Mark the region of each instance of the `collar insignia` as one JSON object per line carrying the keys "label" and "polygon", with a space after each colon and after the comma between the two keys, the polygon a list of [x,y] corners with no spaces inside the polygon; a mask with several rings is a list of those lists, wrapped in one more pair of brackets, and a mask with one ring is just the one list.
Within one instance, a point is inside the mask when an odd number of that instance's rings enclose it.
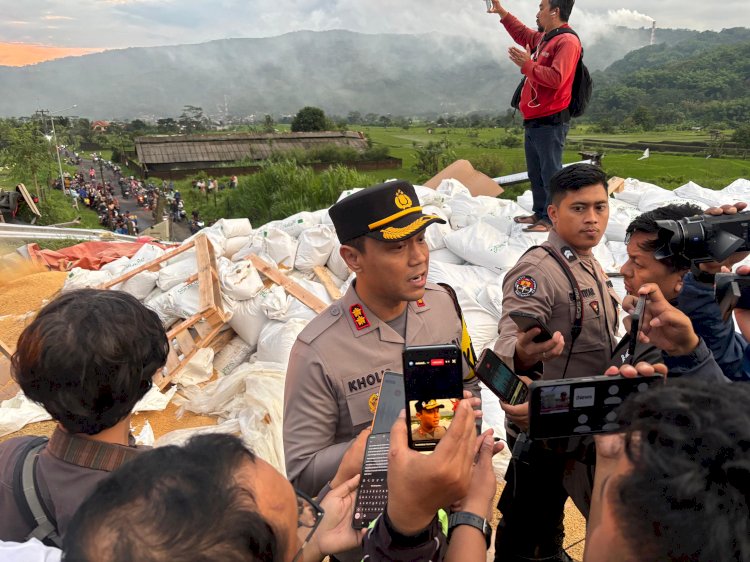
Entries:
{"label": "collar insignia", "polygon": [[426,304],[423,298],[422,300],[421,298],[416,301],[417,305],[417,306],[421,308],[426,306]]}
{"label": "collar insignia", "polygon": [[356,304],[351,306],[350,311],[351,316],[353,320],[358,331],[360,331],[371,326],[365,314],[363,308],[360,304]]}
{"label": "collar insignia", "polygon": [[600,307],[598,301],[592,301],[590,304],[590,306],[594,312],[595,314],[599,315],[600,311]]}

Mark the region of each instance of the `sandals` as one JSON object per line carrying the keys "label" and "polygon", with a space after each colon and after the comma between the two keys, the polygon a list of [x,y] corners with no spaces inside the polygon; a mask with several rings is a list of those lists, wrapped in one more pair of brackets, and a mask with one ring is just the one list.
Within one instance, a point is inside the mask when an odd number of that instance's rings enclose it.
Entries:
{"label": "sandals", "polygon": [[541,220],[528,227],[524,229],[524,232],[537,233],[545,233],[550,231],[552,227],[550,223],[544,220]]}
{"label": "sandals", "polygon": [[535,213],[530,215],[522,216],[517,216],[513,218],[514,222],[520,224],[526,224],[533,225],[539,222],[539,217]]}

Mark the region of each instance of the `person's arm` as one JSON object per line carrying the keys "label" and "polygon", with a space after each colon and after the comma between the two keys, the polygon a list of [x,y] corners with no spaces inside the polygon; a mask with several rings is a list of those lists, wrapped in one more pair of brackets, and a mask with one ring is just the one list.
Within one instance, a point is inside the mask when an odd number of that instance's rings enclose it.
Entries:
{"label": "person's arm", "polygon": [[549,324],[551,313],[555,303],[555,288],[544,271],[540,269],[539,262],[520,262],[506,274],[503,284],[503,293],[502,314],[498,329],[499,337],[493,349],[504,362],[518,373],[532,369],[536,364],[560,355],[564,347],[564,336],[558,332],[553,333],[553,339],[542,343],[534,343],[530,341],[540,333],[536,327],[528,332],[519,332],[518,327],[508,314],[515,310],[535,314],[544,324]]}
{"label": "person's arm", "polygon": [[716,301],[712,284],[699,282],[692,273],[687,273],[683,280],[683,288],[677,298],[677,305],[691,320],[696,334],[703,339],[716,360],[724,375],[731,379],[736,379],[742,368],[744,353],[747,343],[741,335],[735,332],[734,324],[731,318],[725,322],[722,317],[719,305]]}
{"label": "person's arm", "polygon": [[551,66],[545,66],[530,58],[524,62],[520,71],[525,75],[536,85],[540,85],[552,89],[559,89],[575,72],[581,52],[581,47],[578,39],[571,35],[564,35],[545,45],[544,50],[548,49],[548,45],[555,45],[555,50],[553,54],[553,61]]}
{"label": "person's arm", "polygon": [[522,47],[529,46],[532,50],[539,42],[544,34],[526,26],[512,14],[505,10],[505,15],[501,15],[501,23],[505,28],[508,33],[515,42]]}
{"label": "person's arm", "polygon": [[351,441],[339,443],[334,442],[339,413],[336,391],[323,366],[307,345],[297,340],[290,355],[285,384],[283,431],[286,466],[289,480],[301,490],[311,495],[318,493],[334,476]]}

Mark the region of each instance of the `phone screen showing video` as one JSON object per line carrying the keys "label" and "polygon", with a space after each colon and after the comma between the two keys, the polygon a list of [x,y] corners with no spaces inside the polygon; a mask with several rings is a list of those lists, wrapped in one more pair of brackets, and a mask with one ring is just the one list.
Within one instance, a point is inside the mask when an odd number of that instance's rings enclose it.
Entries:
{"label": "phone screen showing video", "polygon": [[533,439],[565,437],[617,431],[621,428],[617,413],[618,408],[630,394],[648,391],[650,385],[664,383],[663,376],[628,378],[614,376],[539,382],[531,384],[530,417],[529,437]]}
{"label": "phone screen showing video", "polygon": [[446,433],[452,421],[462,395],[462,363],[460,350],[455,345],[429,346],[407,348],[404,352],[404,380],[406,396],[406,409],[409,428],[409,443],[411,448],[420,451],[432,451]]}
{"label": "phone screen showing video", "polygon": [[518,377],[492,350],[488,349],[481,357],[476,369],[476,374],[485,385],[504,402],[512,405],[516,405],[522,403],[526,400],[528,390],[526,386]]}

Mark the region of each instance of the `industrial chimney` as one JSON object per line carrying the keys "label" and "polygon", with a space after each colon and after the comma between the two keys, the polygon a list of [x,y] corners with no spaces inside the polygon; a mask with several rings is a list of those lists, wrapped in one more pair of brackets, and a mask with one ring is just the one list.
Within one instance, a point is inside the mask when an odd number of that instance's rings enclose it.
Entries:
{"label": "industrial chimney", "polygon": [[652,23],[652,27],[650,40],[650,44],[652,47],[655,43],[655,41],[656,21],[654,20]]}

